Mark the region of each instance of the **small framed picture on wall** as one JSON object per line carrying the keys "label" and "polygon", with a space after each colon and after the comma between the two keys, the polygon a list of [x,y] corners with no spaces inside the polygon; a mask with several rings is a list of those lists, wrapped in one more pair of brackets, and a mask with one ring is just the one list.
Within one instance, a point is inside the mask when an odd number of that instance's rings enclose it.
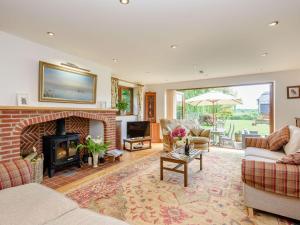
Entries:
{"label": "small framed picture on wall", "polygon": [[287,98],[290,99],[300,98],[300,86],[288,86],[287,89]]}

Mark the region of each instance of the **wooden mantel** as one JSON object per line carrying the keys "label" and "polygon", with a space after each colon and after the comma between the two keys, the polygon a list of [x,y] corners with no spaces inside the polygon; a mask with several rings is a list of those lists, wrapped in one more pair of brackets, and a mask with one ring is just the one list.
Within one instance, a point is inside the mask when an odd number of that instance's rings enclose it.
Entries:
{"label": "wooden mantel", "polygon": [[110,109],[91,108],[80,108],[62,107],[53,107],[35,106],[0,106],[0,110],[43,110],[60,111],[94,111],[92,112],[99,111],[97,112],[106,111],[110,111],[115,112],[119,111],[117,109],[113,109],[109,108]]}

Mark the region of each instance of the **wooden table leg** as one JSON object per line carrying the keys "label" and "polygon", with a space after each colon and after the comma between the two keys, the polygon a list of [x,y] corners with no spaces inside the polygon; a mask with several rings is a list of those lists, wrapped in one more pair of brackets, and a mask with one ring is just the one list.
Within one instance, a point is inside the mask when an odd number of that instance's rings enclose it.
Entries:
{"label": "wooden table leg", "polygon": [[200,170],[202,170],[202,154],[200,154],[200,161],[199,159],[200,163]]}
{"label": "wooden table leg", "polygon": [[160,180],[163,180],[163,161],[164,160],[160,159]]}
{"label": "wooden table leg", "polygon": [[188,185],[188,164],[186,163],[184,163],[184,187],[187,187]]}

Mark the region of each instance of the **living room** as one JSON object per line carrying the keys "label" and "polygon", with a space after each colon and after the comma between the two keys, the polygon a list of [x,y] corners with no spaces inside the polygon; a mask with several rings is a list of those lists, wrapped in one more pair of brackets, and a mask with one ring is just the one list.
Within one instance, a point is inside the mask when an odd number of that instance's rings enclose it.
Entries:
{"label": "living room", "polygon": [[[0,0],[0,211],[0,225],[29,224],[132,224],[136,225],[157,224],[161,225],[182,224],[300,224],[300,103],[300,44],[300,2],[295,0],[275,2],[271,0],[222,1],[210,0],[163,1],[130,0],[74,1]],[[232,122],[236,112],[256,113],[247,121],[248,127]],[[260,115],[259,97],[266,93],[267,115]],[[239,94],[249,87],[248,95],[244,98]],[[240,141],[233,136],[238,132],[244,137]],[[196,90],[194,95],[185,94],[192,90]],[[269,131],[260,133],[259,127]],[[222,116],[230,110],[230,116]]]}

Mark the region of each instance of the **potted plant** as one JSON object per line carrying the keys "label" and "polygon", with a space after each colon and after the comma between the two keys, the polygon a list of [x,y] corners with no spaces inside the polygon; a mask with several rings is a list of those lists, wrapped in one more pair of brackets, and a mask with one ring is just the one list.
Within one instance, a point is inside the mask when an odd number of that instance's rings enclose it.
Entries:
{"label": "potted plant", "polygon": [[106,150],[107,151],[109,144],[110,143],[104,143],[102,139],[98,139],[96,140],[92,139],[90,135],[86,137],[86,143],[84,144],[80,144],[77,146],[77,150],[78,149],[86,148],[91,155],[92,153],[93,159],[93,167],[98,167],[98,164],[99,154],[105,154]]}
{"label": "potted plant", "polygon": [[128,103],[122,100],[120,100],[116,105],[116,106],[120,112],[121,115],[126,115],[126,110],[128,106]]}

